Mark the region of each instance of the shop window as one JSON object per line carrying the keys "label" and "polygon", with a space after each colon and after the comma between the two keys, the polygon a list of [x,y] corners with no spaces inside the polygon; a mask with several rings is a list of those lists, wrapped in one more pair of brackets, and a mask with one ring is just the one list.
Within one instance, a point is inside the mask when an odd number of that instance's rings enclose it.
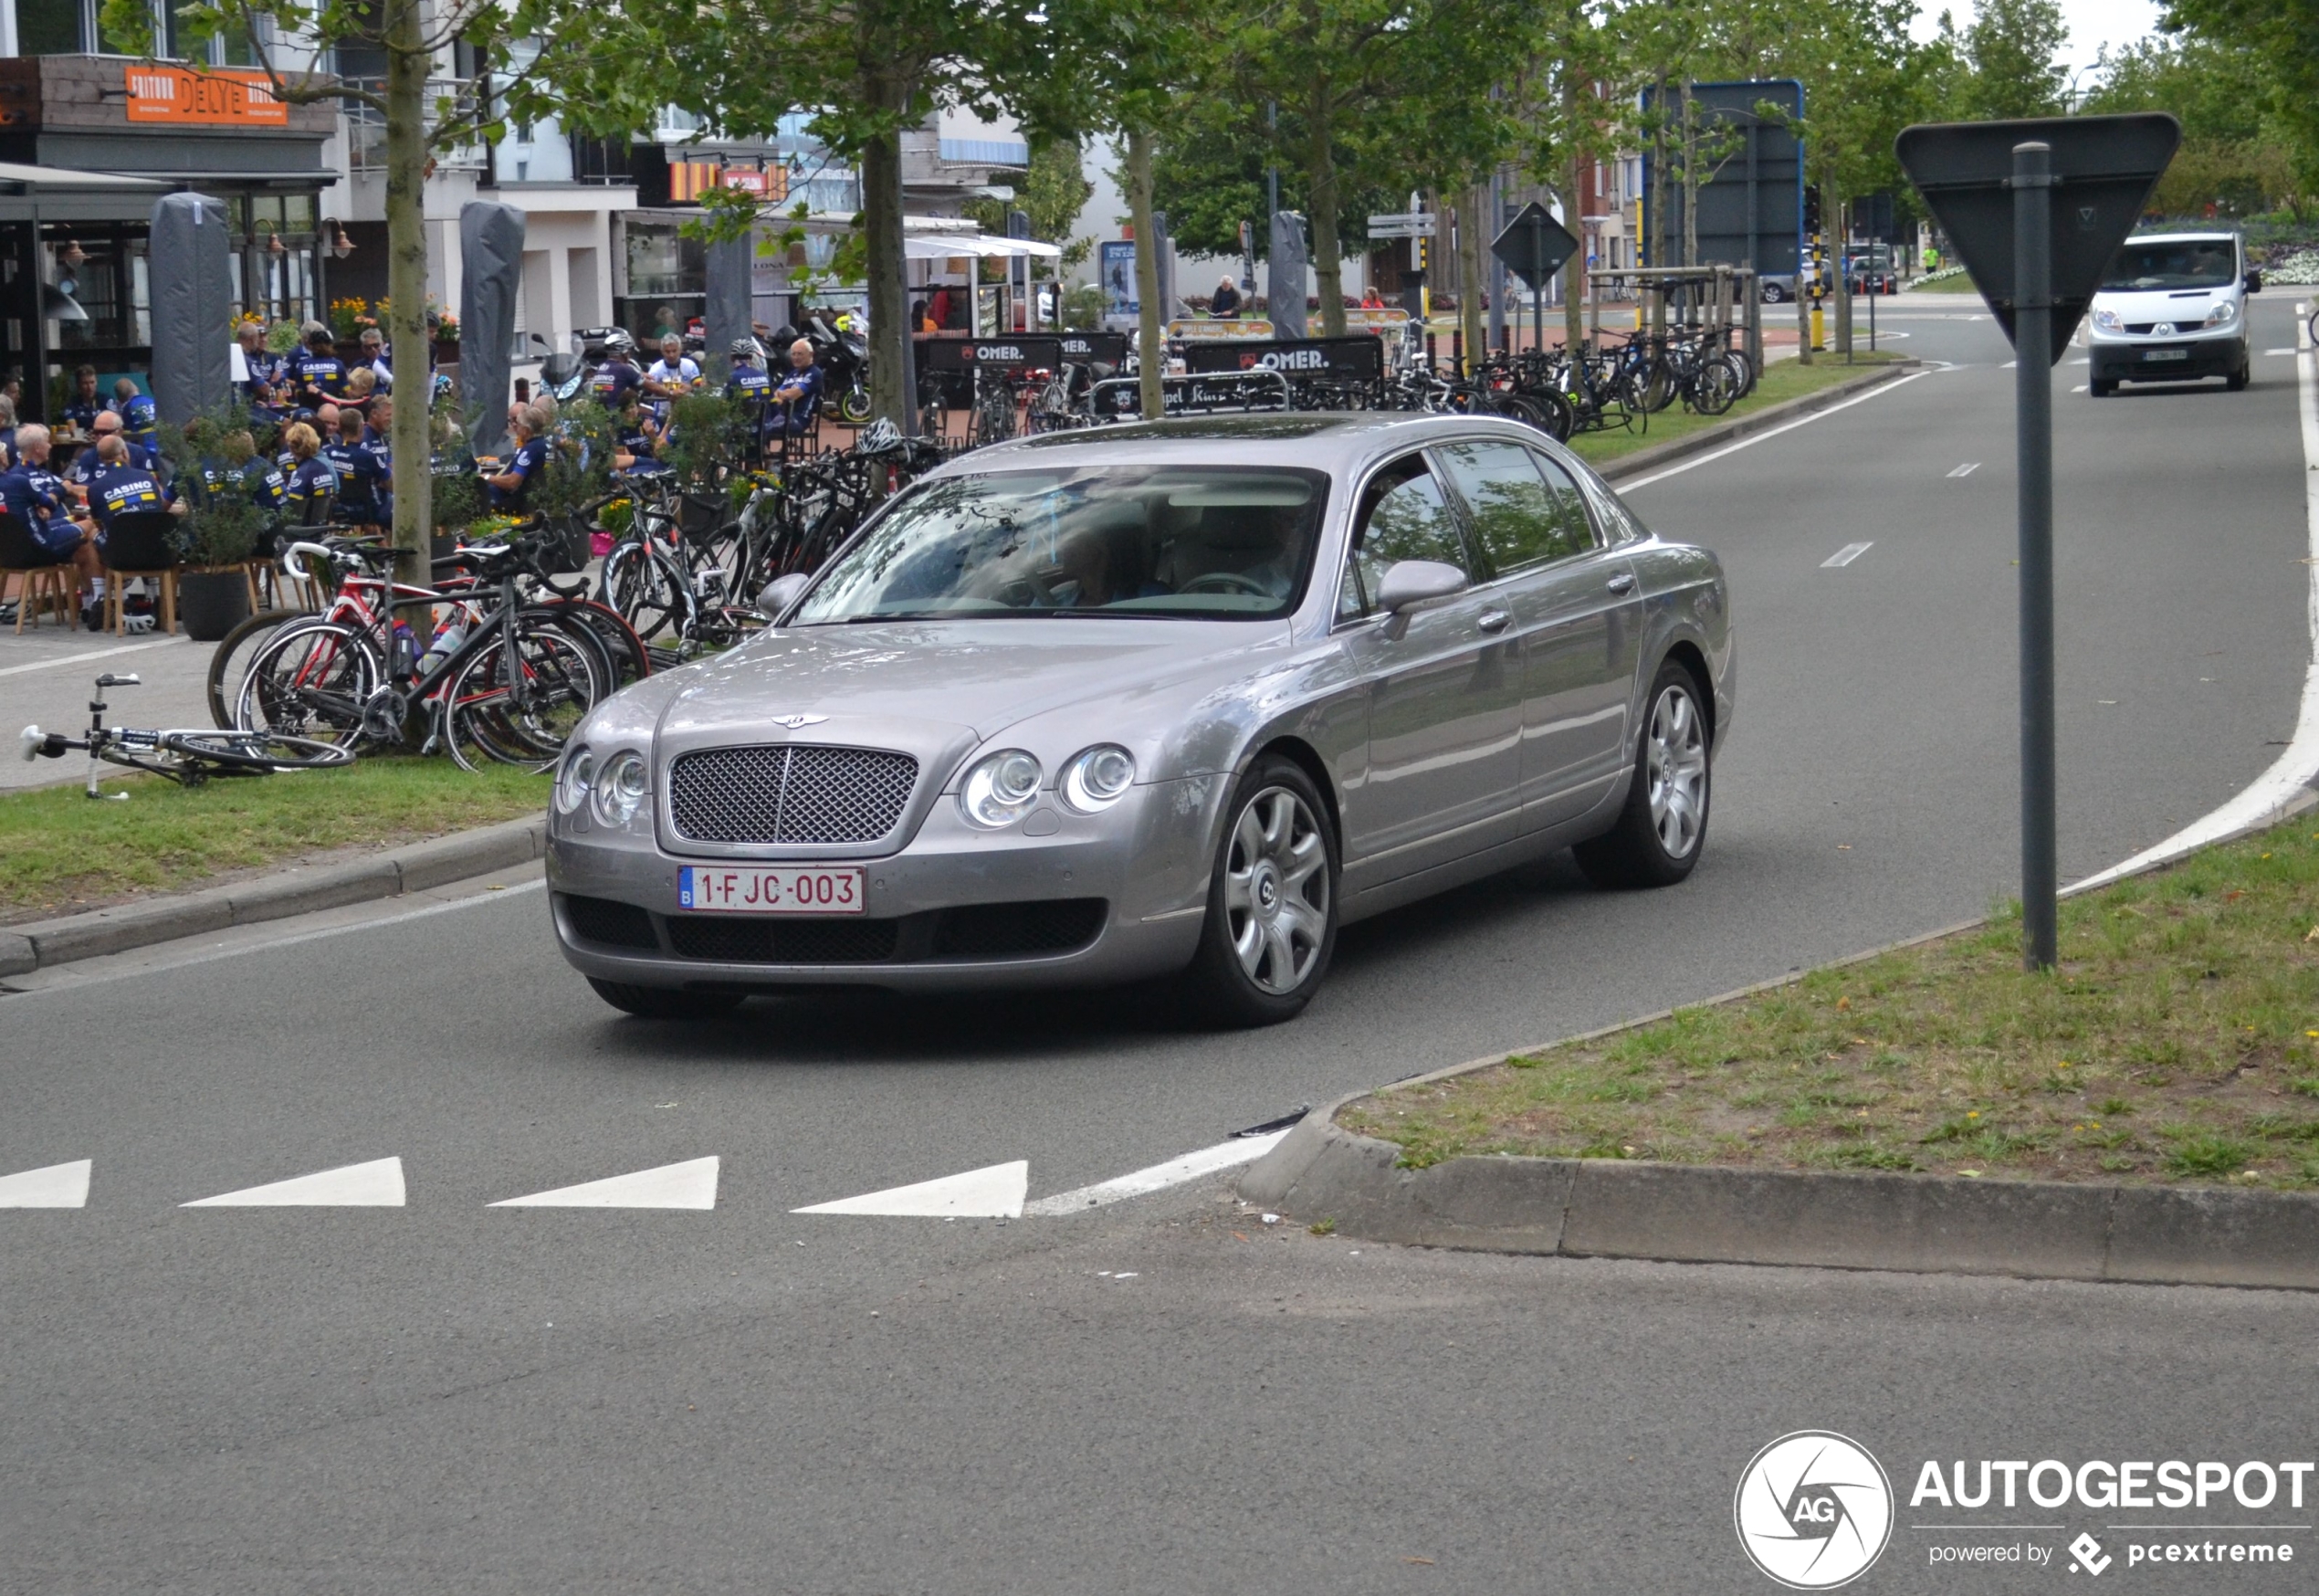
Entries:
{"label": "shop window", "polygon": [[18,51],[26,57],[79,53],[83,50],[83,0],[16,0]]}

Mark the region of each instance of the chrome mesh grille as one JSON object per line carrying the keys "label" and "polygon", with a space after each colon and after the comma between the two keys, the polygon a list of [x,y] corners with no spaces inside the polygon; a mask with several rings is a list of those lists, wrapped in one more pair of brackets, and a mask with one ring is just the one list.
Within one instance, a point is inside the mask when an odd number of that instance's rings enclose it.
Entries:
{"label": "chrome mesh grille", "polygon": [[675,761],[670,777],[671,819],[677,834],[692,841],[729,844],[861,844],[881,839],[897,825],[915,784],[918,762],[910,755],[890,751],[820,746],[773,745],[714,749],[686,754]]}

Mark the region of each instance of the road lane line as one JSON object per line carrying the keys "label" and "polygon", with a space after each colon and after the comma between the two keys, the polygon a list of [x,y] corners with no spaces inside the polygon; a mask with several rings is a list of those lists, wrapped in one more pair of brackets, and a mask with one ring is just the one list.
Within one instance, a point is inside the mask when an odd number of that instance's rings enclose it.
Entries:
{"label": "road lane line", "polygon": [[184,1203],[181,1207],[405,1206],[406,1190],[400,1157],[390,1158],[333,1169]]}
{"label": "road lane line", "polygon": [[2089,384],[2078,384],[2072,387],[2071,392],[2074,394],[2088,393],[2089,389]]}
{"label": "road lane line", "polygon": [[84,1160],[18,1172],[0,1179],[0,1208],[85,1208],[94,1160]]}
{"label": "road lane line", "polygon": [[492,1208],[539,1207],[619,1209],[667,1209],[706,1211],[715,1208],[720,1164],[719,1156],[710,1156],[489,1203]]}
{"label": "road lane line", "polygon": [[1946,367],[1929,367],[1881,384],[1863,394],[1785,424],[1751,436],[1723,447],[1684,461],[1633,481],[1614,483],[1614,489],[1622,495],[1691,470],[1894,391]]}
{"label": "road lane line", "polygon": [[2297,727],[2288,747],[2268,771],[2227,803],[2156,845],[2064,889],[2068,895],[2093,889],[2129,874],[2173,861],[2215,841],[2276,823],[2308,804],[2319,775],[2319,352],[2313,349],[2307,326],[2308,305],[2297,306],[2299,416],[2306,469],[2304,473],[2307,554],[2306,616],[2314,651],[2307,665]]}
{"label": "road lane line", "polygon": [[0,668],[0,677],[66,667],[88,661],[169,646],[188,646],[183,638],[170,638],[79,652],[64,656]]}
{"label": "road lane line", "polygon": [[1156,1192],[1254,1160],[1275,1146],[1289,1132],[1283,1130],[1258,1137],[1239,1138],[1102,1182],[1054,1195],[1028,1203],[1023,1212],[1028,1216],[1056,1216],[1083,1212]]}
{"label": "road lane line", "polygon": [[2291,357],[2296,354],[2297,351],[2293,347],[2265,349],[2262,352],[2266,357]]}
{"label": "road lane line", "polygon": [[1847,566],[1873,546],[1873,541],[1861,541],[1845,545],[1827,560],[1821,562],[1821,568],[1842,568]]}
{"label": "road lane line", "polygon": [[1946,475],[1952,478],[1959,478],[1968,476],[1979,467],[1980,462],[1963,462]]}

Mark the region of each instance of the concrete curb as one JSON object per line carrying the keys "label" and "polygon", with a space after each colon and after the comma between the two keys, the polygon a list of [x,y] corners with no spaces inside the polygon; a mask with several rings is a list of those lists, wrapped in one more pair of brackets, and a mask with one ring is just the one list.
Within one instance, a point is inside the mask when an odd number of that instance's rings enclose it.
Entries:
{"label": "concrete curb", "polygon": [[14,974],[240,926],[422,890],[543,857],[546,821],[544,816],[503,823],[408,845],[379,856],[340,865],[290,868],[242,882],[47,920],[0,928],[0,975]]}
{"label": "concrete curb", "polygon": [[1925,362],[1911,357],[1863,373],[1860,377],[1771,406],[1666,444],[1647,447],[1593,467],[1600,476],[1613,484],[1817,412],[1908,373],[1925,369]]}
{"label": "concrete curb", "polygon": [[1419,1171],[1396,1167],[1399,1147],[1339,1128],[1334,1117],[1360,1092],[1308,1117],[1239,1181],[1242,1197],[1307,1221],[1334,1221],[1337,1234],[1380,1242],[1530,1255],[1987,1275],[2097,1281],[2319,1290],[2319,1197],[2270,1192],[2083,1185],[1899,1174],[1827,1174],[1598,1160],[1463,1157]]}

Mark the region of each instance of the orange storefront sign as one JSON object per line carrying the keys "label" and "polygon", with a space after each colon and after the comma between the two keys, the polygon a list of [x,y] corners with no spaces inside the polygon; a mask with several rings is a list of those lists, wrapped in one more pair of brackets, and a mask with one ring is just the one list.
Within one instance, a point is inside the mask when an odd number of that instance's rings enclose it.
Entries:
{"label": "orange storefront sign", "polygon": [[126,114],[129,121],[287,127],[289,107],[274,96],[264,72],[198,71],[163,65],[131,65],[125,68],[127,95]]}

